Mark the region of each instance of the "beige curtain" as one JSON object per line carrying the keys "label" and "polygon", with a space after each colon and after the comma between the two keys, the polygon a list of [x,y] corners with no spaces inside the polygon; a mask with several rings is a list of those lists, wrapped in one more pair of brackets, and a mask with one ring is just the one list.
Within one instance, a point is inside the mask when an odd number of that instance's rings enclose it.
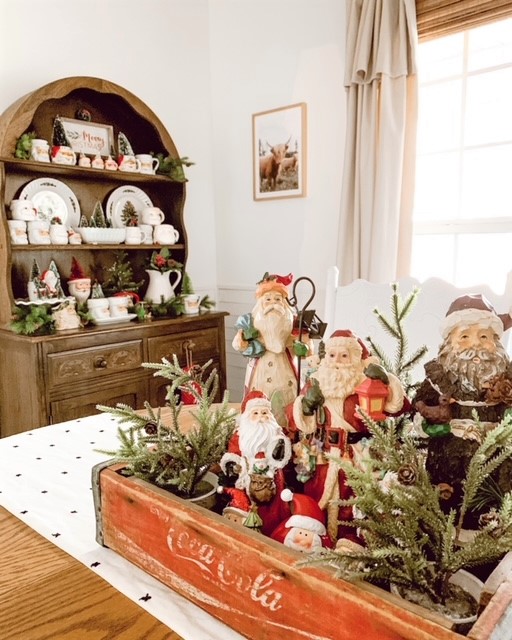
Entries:
{"label": "beige curtain", "polygon": [[347,42],[345,80],[347,91],[347,126],[338,251],[338,263],[342,285],[360,277],[377,282],[386,282],[408,274],[412,233],[412,214],[415,160],[415,137],[417,113],[416,50],[417,40],[415,0],[347,0]]}

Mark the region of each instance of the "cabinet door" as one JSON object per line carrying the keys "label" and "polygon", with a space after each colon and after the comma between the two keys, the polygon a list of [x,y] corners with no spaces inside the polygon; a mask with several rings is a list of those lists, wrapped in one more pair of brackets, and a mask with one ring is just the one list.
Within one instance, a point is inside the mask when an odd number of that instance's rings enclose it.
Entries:
{"label": "cabinet door", "polygon": [[146,380],[136,380],[132,382],[127,382],[122,385],[114,386],[105,388],[104,386],[96,390],[83,395],[74,395],[65,399],[56,401],[50,403],[51,417],[51,423],[57,423],[75,419],[98,413],[96,406],[98,404],[114,406],[118,403],[126,404],[134,408],[143,408],[143,403],[147,399],[148,389]]}
{"label": "cabinet door", "polygon": [[[216,326],[199,331],[165,335],[148,339],[149,361],[159,363],[163,357],[171,361],[176,354],[181,366],[186,367],[189,363],[203,365],[210,360],[212,361],[206,373],[210,373],[215,368],[219,374],[220,386],[216,399],[220,402],[223,391],[223,371],[221,334]],[[150,379],[150,402],[152,406],[164,406],[165,398],[169,381],[159,376]]]}

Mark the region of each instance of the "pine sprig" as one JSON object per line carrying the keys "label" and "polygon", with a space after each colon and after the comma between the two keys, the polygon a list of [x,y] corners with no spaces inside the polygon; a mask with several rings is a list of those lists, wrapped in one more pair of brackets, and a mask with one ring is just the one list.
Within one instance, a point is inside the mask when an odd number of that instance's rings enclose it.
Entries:
{"label": "pine sprig", "polygon": [[366,545],[356,550],[324,550],[300,561],[298,565],[325,564],[334,567],[340,576],[349,580],[363,580],[379,583],[385,582],[419,591],[427,595],[435,603],[444,603],[449,591],[449,579],[458,570],[497,561],[512,548],[512,494],[505,494],[498,509],[492,509],[481,517],[481,524],[468,541],[460,542],[461,528],[464,516],[481,485],[505,459],[512,456],[512,417],[508,416],[487,434],[471,460],[463,487],[464,493],[460,510],[446,513],[441,508],[438,488],[432,484],[425,466],[425,453],[416,447],[411,437],[400,437],[393,418],[383,423],[376,422],[359,410],[372,436],[370,461],[362,467],[355,466],[352,462],[337,458],[332,458],[344,472],[354,495],[349,499],[339,501],[340,506],[354,506],[355,519],[341,523],[354,527]]}
{"label": "pine sprig", "polygon": [[408,355],[408,339],[404,327],[404,322],[413,309],[420,291],[419,287],[414,287],[410,293],[403,299],[398,289],[398,283],[391,283],[392,292],[390,302],[391,318],[386,317],[378,308],[374,308],[373,312],[384,331],[396,341],[396,349],[393,360],[385,353],[380,345],[374,341],[371,336],[367,337],[372,353],[380,359],[385,369],[391,372],[399,378],[407,392],[411,391],[414,385],[411,384],[411,371],[421,360],[426,354],[428,349],[425,345],[416,350],[412,355]]}
{"label": "pine sprig", "polygon": [[[218,375],[215,369],[203,380],[211,362],[185,370],[179,364],[178,358],[174,354],[172,361],[164,358],[161,363],[143,363],[144,367],[155,370],[154,376],[162,376],[170,380],[167,390],[166,403],[170,410],[164,420],[160,409],[155,410],[146,401],[145,412],[137,411],[124,404],[119,404],[113,408],[97,404],[98,410],[110,413],[121,425],[128,424],[128,428],[124,429],[120,426],[118,432],[119,446],[117,450],[101,452],[112,457],[117,461],[125,463],[130,473],[147,481],[172,491],[185,498],[193,496],[197,487],[211,466],[219,462],[236,427],[236,413],[229,405],[229,395],[225,393],[222,402],[214,406],[219,387]],[[194,425],[185,432],[180,425],[180,416],[184,405],[180,399],[180,391],[194,396],[196,403],[190,412]]]}

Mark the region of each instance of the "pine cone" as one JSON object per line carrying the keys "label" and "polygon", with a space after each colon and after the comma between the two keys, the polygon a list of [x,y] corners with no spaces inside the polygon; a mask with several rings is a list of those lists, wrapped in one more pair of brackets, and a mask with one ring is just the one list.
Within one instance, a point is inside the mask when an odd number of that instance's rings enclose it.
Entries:
{"label": "pine cone", "polygon": [[399,483],[406,486],[410,486],[416,484],[416,469],[411,465],[406,464],[400,467],[398,471],[397,478]]}
{"label": "pine cone", "polygon": [[490,380],[488,389],[486,393],[485,401],[492,404],[503,403],[510,405],[512,405],[512,380],[504,374],[500,374]]}

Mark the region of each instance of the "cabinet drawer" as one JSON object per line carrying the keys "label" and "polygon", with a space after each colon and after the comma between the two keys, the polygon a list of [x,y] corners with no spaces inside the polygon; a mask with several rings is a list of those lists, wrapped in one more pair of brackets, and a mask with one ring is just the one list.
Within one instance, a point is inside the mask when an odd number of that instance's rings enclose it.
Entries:
{"label": "cabinet drawer", "polygon": [[149,361],[153,363],[159,363],[163,357],[172,361],[173,353],[177,356],[180,363],[183,367],[187,365],[187,352],[191,354],[193,364],[202,365],[210,359],[219,360],[221,349],[219,342],[219,331],[215,328],[209,328],[198,332],[182,333],[175,335],[168,335],[151,338],[148,341],[148,347]]}
{"label": "cabinet drawer", "polygon": [[47,359],[48,369],[48,380],[50,389],[58,386],[80,381],[91,380],[136,369],[141,366],[143,355],[142,340],[136,340],[90,348],[66,351],[48,355]]}

